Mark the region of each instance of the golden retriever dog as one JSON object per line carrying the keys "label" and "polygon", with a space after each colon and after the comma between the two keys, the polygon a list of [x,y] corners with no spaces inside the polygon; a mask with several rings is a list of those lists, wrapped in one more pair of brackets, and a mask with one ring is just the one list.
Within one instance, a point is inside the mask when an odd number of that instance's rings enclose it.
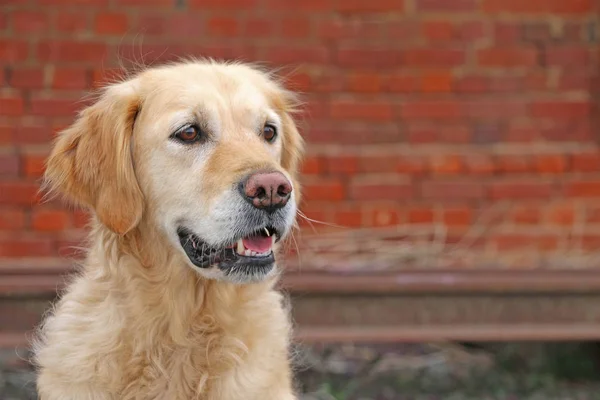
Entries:
{"label": "golden retriever dog", "polygon": [[206,61],[185,61],[147,69],[124,81],[107,86],[95,103],[82,111],[73,125],[59,134],[48,160],[45,178],[50,192],[61,193],[76,203],[93,210],[89,249],[80,273],[72,280],[51,314],[44,321],[33,349],[39,372],[37,384],[40,400],[109,400],[147,399],[166,400],[201,399],[294,400],[289,354],[290,322],[283,298],[274,288],[278,274],[276,259],[282,241],[293,227],[299,199],[297,172],[303,144],[292,117],[297,102],[295,96],[265,72],[247,64]]}

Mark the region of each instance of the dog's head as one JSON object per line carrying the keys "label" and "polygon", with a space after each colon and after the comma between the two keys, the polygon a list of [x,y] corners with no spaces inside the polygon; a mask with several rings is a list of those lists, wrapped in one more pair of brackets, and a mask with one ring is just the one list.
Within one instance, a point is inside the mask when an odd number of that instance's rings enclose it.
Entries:
{"label": "dog's head", "polygon": [[47,163],[46,178],[51,189],[60,191],[76,202],[91,207],[100,222],[117,234],[126,235],[147,222],[167,236],[178,255],[204,276],[236,282],[247,282],[266,278],[274,269],[274,245],[288,234],[294,222],[300,190],[296,178],[303,143],[290,114],[295,104],[294,96],[264,73],[247,65],[210,62],[189,62],[150,69],[127,81],[109,86],[94,104],[82,111],[76,122],[60,134]]}

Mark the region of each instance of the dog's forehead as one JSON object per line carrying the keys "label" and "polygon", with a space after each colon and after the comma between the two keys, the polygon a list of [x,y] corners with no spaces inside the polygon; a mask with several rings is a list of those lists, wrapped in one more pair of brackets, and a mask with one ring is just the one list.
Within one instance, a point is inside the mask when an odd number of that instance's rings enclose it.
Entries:
{"label": "dog's forehead", "polygon": [[239,102],[248,99],[247,101],[266,101],[265,94],[273,89],[273,84],[266,75],[247,67],[238,66],[193,64],[191,65],[182,65],[150,71],[147,76],[151,88],[148,94],[151,96],[167,90],[174,95],[184,96],[197,94],[225,98],[231,101]]}

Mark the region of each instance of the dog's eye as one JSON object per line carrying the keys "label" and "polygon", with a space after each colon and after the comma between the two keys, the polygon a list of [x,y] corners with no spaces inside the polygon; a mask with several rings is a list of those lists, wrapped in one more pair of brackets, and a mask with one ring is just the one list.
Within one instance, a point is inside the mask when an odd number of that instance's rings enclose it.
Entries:
{"label": "dog's eye", "polygon": [[264,139],[268,142],[271,142],[276,138],[277,134],[277,129],[272,125],[268,124],[264,126],[263,131],[263,135]]}
{"label": "dog's eye", "polygon": [[202,131],[196,126],[193,125],[182,128],[173,134],[172,137],[184,143],[192,143],[196,142],[202,138]]}

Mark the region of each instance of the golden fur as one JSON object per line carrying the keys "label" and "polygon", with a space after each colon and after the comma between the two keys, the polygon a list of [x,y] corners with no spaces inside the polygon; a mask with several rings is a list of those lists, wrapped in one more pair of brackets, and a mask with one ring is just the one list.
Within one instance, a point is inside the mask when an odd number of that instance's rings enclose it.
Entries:
{"label": "golden fur", "polygon": [[[219,227],[213,209],[226,207],[230,187],[248,172],[268,168],[280,171],[294,183],[294,211],[299,200],[296,176],[303,145],[290,114],[294,106],[294,96],[261,71],[246,65],[197,60],[149,69],[125,81],[109,86],[93,105],[82,111],[75,123],[59,135],[47,164],[46,179],[48,188],[93,211],[89,250],[81,271],[68,288],[42,326],[33,350],[39,370],[38,385],[40,400],[126,400],[133,399],[294,400],[288,353],[290,325],[282,297],[274,288],[276,272],[256,282],[241,284],[225,280],[217,273],[194,270],[170,233],[171,221],[181,215],[203,222],[197,226],[219,236]],[[174,121],[185,112],[209,117],[218,136],[208,148],[192,152],[167,142]],[[270,113],[281,122],[280,141],[268,146],[250,127]]]}

